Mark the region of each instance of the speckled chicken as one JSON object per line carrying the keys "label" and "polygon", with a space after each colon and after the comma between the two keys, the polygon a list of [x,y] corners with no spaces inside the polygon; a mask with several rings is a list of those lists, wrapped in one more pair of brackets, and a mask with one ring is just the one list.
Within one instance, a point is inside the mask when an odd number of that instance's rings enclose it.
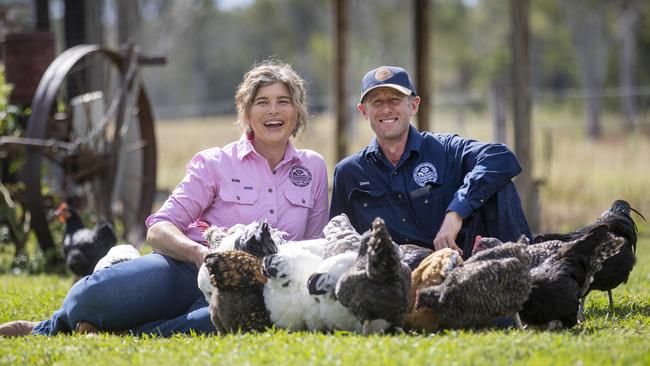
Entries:
{"label": "speckled chicken", "polygon": [[[570,233],[562,234],[555,233],[543,234],[535,236],[533,240],[534,243],[543,242],[550,240],[559,240],[564,242],[568,242],[576,239],[595,226],[604,223],[609,225],[612,234],[622,237],[625,242],[619,253],[604,261],[602,265],[602,269],[595,274],[589,290],[594,290],[607,291],[609,300],[609,310],[613,313],[613,305],[612,290],[627,281],[636,261],[635,257],[637,238],[637,228],[635,223],[630,214],[632,210],[645,220],[642,214],[631,207],[629,203],[623,200],[616,200],[609,209],[604,212],[596,219],[594,223]],[[581,309],[584,302],[584,297],[581,301]]]}
{"label": "speckled chicken", "polygon": [[[277,252],[277,246],[284,242],[279,232],[273,229],[265,222],[254,222],[247,225],[239,224],[227,229],[216,226],[203,225],[204,230],[203,235],[209,246],[211,252],[240,250],[251,254],[260,258]],[[209,274],[204,263],[199,270],[197,278],[198,287],[204,294],[208,302],[210,301],[214,288],[211,284],[209,278]]]}
{"label": "speckled chicken", "polygon": [[[608,224],[602,224],[593,227],[579,238],[561,246],[557,252],[546,259],[539,265],[531,269],[533,284],[530,296],[524,304],[520,315],[523,321],[530,325],[548,326],[549,328],[564,327],[573,327],[577,322],[579,300],[587,291],[595,273],[601,268],[604,261],[617,253],[626,241],[622,238],[612,235]],[[532,249],[542,244],[538,244],[528,247]]]}
{"label": "speckled chicken", "polygon": [[531,259],[522,244],[508,243],[476,254],[450,272],[441,284],[423,289],[418,291],[415,309],[429,308],[435,315],[439,315],[440,328],[469,328],[487,326],[496,318],[506,316],[515,316],[528,297],[531,290],[531,278],[530,273]]}
{"label": "speckled chicken", "polygon": [[340,302],[352,312],[362,325],[363,334],[366,335],[373,331],[391,330],[403,327],[406,313],[409,307],[409,298],[411,283],[411,272],[408,266],[399,259],[397,247],[392,240],[382,219],[376,218],[372,224],[372,228],[362,236],[361,244],[355,265],[342,275],[336,286],[336,295]]}
{"label": "speckled chicken", "polygon": [[[445,248],[432,253],[423,260],[411,273],[412,284],[410,293],[412,305],[416,303],[416,295],[419,290],[441,284],[453,269],[463,264],[462,257],[455,251],[449,248]],[[407,329],[431,332],[438,330],[441,318],[439,314],[434,312],[431,308],[423,307],[416,309],[412,306],[405,319],[405,324]]]}
{"label": "speckled chicken", "polygon": [[209,308],[211,319],[217,330],[222,333],[262,331],[271,325],[268,312],[264,304],[263,287],[267,280],[261,273],[262,259],[242,251],[211,252],[205,259],[205,263],[210,275],[210,281],[216,289],[212,295]]}

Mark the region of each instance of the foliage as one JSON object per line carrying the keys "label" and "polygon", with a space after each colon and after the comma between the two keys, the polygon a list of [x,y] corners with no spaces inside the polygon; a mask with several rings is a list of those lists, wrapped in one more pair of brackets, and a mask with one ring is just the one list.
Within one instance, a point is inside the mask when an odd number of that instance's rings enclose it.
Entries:
{"label": "foliage", "polygon": [[[588,297],[586,309],[587,322],[570,330],[555,332],[540,330],[499,330],[453,331],[430,335],[407,334],[362,336],[344,333],[325,334],[274,330],[258,334],[218,336],[178,336],[167,338],[100,335],[94,336],[62,335],[54,337],[30,337],[15,339],[5,339],[0,342],[0,365],[85,365],[89,362],[98,365],[138,365],[163,364],[203,365],[207,364],[228,365],[280,364],[285,365],[430,365],[434,364],[519,365],[575,364],[592,365],[641,365],[650,363],[650,344],[646,341],[650,334],[650,226],[643,224],[638,249],[639,259],[628,284],[614,290],[615,313],[607,316],[607,295],[598,291]],[[16,319],[45,319],[60,304],[71,284],[70,277],[0,275],[0,291],[3,295],[0,304],[0,322]]]}

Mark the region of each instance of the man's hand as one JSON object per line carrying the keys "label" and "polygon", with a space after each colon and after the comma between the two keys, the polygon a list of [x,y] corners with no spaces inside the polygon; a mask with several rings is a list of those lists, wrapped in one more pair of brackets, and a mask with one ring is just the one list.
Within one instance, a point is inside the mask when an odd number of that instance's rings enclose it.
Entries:
{"label": "man's hand", "polygon": [[441,227],[433,241],[434,247],[436,251],[447,247],[457,251],[461,256],[463,253],[462,251],[457,245],[455,240],[462,226],[463,220],[461,216],[456,211],[449,211],[446,215],[441,226]]}

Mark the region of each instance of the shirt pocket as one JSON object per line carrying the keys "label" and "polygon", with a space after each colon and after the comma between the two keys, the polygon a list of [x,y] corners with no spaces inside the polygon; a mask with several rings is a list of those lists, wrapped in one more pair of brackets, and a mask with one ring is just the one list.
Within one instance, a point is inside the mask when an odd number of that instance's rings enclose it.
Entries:
{"label": "shirt pocket", "polygon": [[313,208],[314,204],[314,197],[309,189],[287,189],[283,192],[286,199],[291,205],[305,208],[309,209]]}
{"label": "shirt pocket", "polygon": [[227,185],[222,187],[219,192],[219,199],[227,203],[233,204],[248,205],[252,205],[256,203],[258,199],[258,194],[257,190],[253,189],[246,189],[244,187],[237,185]]}
{"label": "shirt pocket", "polygon": [[352,206],[357,208],[362,211],[365,210],[385,207],[388,203],[385,199],[386,192],[375,190],[365,190],[356,188],[351,191],[348,199]]}

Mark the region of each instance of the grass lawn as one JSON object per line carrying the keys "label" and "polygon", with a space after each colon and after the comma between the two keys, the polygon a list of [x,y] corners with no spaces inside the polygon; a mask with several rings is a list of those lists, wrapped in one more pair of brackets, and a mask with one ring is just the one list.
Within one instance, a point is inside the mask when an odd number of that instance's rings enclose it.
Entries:
{"label": "grass lawn", "polygon": [[[650,232],[650,226],[642,223],[638,251],[638,262],[628,282],[614,291],[616,310],[613,315],[607,316],[607,295],[596,291],[588,297],[586,312],[587,321],[569,330],[559,332],[486,330],[480,331],[457,331],[426,335],[403,334],[399,335],[376,335],[365,338],[359,335],[345,334],[288,333],[280,330],[257,334],[221,336],[178,336],[167,339],[158,338],[104,335],[33,337],[0,340],[0,365],[149,365],[154,364],[177,365],[242,365],[259,364],[292,365],[316,364],[325,365],[341,364],[350,365],[439,365],[462,364],[495,365],[515,364],[538,365],[560,364],[627,365],[650,365]],[[51,276],[0,275],[0,322],[16,319],[43,319],[58,307],[71,283],[71,278]]]}
{"label": "grass lawn", "polygon": [[[84,336],[28,337],[17,339],[0,339],[0,365],[212,365],[216,364],[231,365],[265,364],[280,365],[342,364],[349,365],[445,365],[457,364],[504,365],[512,364],[545,365],[567,364],[572,365],[650,365],[650,225],[633,216],[640,227],[637,264],[628,283],[614,290],[615,314],[608,314],[607,294],[598,292],[590,295],[587,302],[585,323],[562,332],[489,330],[448,332],[431,335],[375,335],[367,338],[350,334],[320,334],[273,331],[253,335],[209,336],[178,336],[167,339],[103,335]],[[618,198],[626,199],[650,219],[650,163],[650,138],[646,135],[622,136],[616,123],[605,124],[608,136],[597,141],[587,140],[576,126],[575,115],[570,113],[546,115],[536,111],[533,117],[535,163],[534,176],[545,181],[540,194],[543,231],[565,231],[589,222]],[[204,148],[223,145],[238,138],[239,133],[231,118],[165,121],[157,125],[159,156],[158,187],[168,191],[183,177],[184,167],[193,154]],[[12,251],[0,245],[0,281],[0,323],[17,319],[39,320],[48,317],[61,303],[72,282],[71,277],[14,275],[6,273]],[[314,149],[325,157],[331,174],[335,163],[333,138],[334,124],[332,117],[322,116],[314,119],[306,132],[295,142],[297,146]],[[435,131],[455,131],[466,137],[489,141],[491,136],[484,115],[478,117],[468,114],[464,126],[452,125],[442,116],[435,116]],[[353,129],[350,151],[357,151],[370,140],[370,129],[360,120]],[[182,136],[187,143],[179,143],[178,136]]]}

